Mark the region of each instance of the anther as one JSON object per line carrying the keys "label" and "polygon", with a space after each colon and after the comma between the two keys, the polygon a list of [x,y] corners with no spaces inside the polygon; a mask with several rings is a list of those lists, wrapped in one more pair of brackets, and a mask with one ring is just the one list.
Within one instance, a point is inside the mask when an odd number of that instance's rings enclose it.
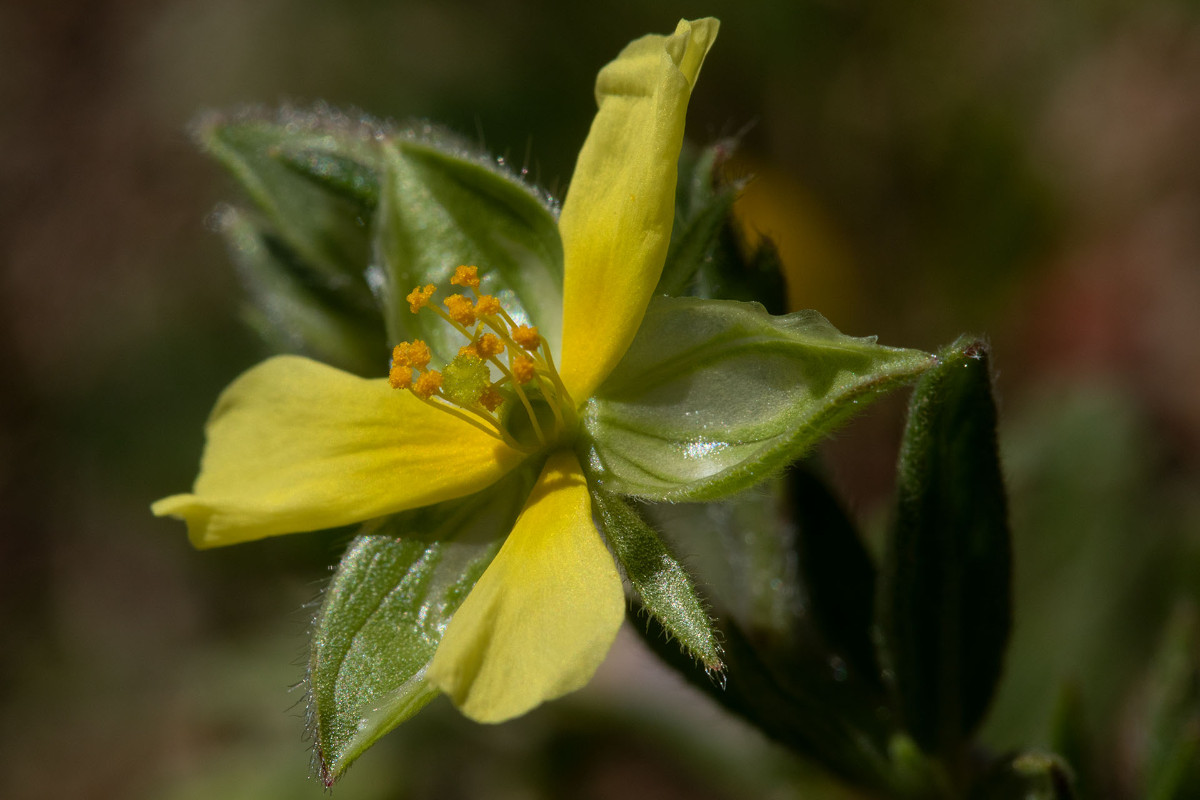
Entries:
{"label": "anther", "polygon": [[522,355],[518,355],[513,360],[511,364],[511,370],[515,381],[519,384],[523,385],[529,383],[533,378],[535,374],[535,365],[533,360],[526,356]]}
{"label": "anther", "polygon": [[474,346],[478,354],[482,358],[488,358],[498,355],[504,351],[504,345],[497,335],[489,333],[484,333],[477,341]]}
{"label": "anther", "polygon": [[480,285],[480,280],[478,277],[478,270],[476,266],[459,265],[455,271],[449,282],[453,285],[457,285],[473,289],[478,289]]}
{"label": "anther", "polygon": [[495,411],[504,401],[503,396],[492,387],[488,387],[483,392],[478,401],[480,405],[490,412]]}
{"label": "anther", "polygon": [[416,340],[412,342],[402,342],[394,347],[392,357],[392,364],[416,368],[423,371],[428,365],[432,356],[431,350],[423,340]]}
{"label": "anther", "polygon": [[388,379],[391,387],[395,389],[406,389],[410,388],[412,384],[413,370],[411,367],[394,363],[390,370]]}
{"label": "anther", "polygon": [[458,293],[445,298],[443,302],[447,309],[449,317],[455,322],[464,327],[472,327],[476,321],[474,307],[470,300]]}
{"label": "anther", "polygon": [[495,297],[491,295],[483,295],[478,300],[475,306],[475,314],[480,317],[498,315],[501,311],[501,306],[499,300]]}
{"label": "anther", "polygon": [[434,285],[430,284],[423,287],[416,287],[408,294],[406,298],[410,305],[410,311],[415,314],[419,312],[421,308],[427,305],[436,289]]}
{"label": "anther", "polygon": [[530,351],[536,351],[540,344],[541,339],[536,326],[517,325],[512,329],[512,338],[523,348]]}
{"label": "anther", "polygon": [[415,394],[422,399],[428,400],[439,390],[442,384],[442,374],[434,369],[421,374],[412,389]]}

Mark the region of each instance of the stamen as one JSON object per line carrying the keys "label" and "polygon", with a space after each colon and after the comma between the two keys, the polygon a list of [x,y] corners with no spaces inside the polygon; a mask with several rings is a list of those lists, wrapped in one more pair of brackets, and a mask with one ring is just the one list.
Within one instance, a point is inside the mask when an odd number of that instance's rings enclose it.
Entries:
{"label": "stamen", "polygon": [[491,295],[484,295],[480,297],[475,305],[475,314],[480,317],[498,315],[502,309],[499,300],[495,297]]}
{"label": "stamen", "polygon": [[402,342],[393,349],[392,359],[393,364],[412,367],[423,371],[428,365],[432,356],[431,350],[423,340],[415,340],[411,342]]}
{"label": "stamen", "polygon": [[454,276],[450,280],[451,285],[457,285],[473,289],[478,289],[480,285],[480,281],[478,277],[478,270],[476,266],[469,266],[461,265],[456,268]]}
{"label": "stamen", "polygon": [[456,293],[446,298],[443,302],[451,319],[462,326],[468,328],[474,325],[476,321],[474,306],[469,299]]}
{"label": "stamen", "polygon": [[[556,370],[549,348],[536,326],[517,323],[494,295],[479,295],[480,278],[477,266],[459,265],[450,280],[451,285],[464,287],[466,294],[452,294],[436,305],[430,303],[437,288],[431,284],[417,287],[406,297],[414,314],[427,306],[467,340],[454,359],[440,371],[428,369],[433,353],[424,341],[401,342],[393,350],[388,383],[398,389],[407,389],[424,402],[448,412],[519,450],[530,452],[551,443],[577,425],[573,404]],[[515,399],[523,411],[493,413]],[[545,417],[543,405],[549,406],[553,421]],[[491,379],[497,371],[504,377],[492,383]],[[531,444],[529,434],[537,439]]]}
{"label": "stamen", "polygon": [[523,355],[518,355],[513,360],[511,366],[512,373],[515,381],[522,385],[527,384],[532,380],[536,373],[534,361],[528,357]]}
{"label": "stamen", "polygon": [[503,396],[492,387],[488,387],[479,398],[479,404],[490,412],[495,411],[504,401]]}
{"label": "stamen", "polygon": [[416,287],[406,298],[410,305],[410,311],[415,314],[419,312],[421,308],[427,305],[436,289],[434,285],[430,284],[423,287]]}
{"label": "stamen", "polygon": [[479,356],[483,358],[489,358],[501,354],[504,350],[504,345],[496,335],[489,333],[485,333],[475,342],[474,346]]}
{"label": "stamen", "polygon": [[413,370],[411,367],[395,363],[391,368],[389,374],[389,383],[392,388],[397,389],[407,389],[412,386]]}
{"label": "stamen", "polygon": [[421,374],[412,390],[416,395],[422,399],[428,399],[438,391],[442,384],[442,374],[434,369]]}
{"label": "stamen", "polygon": [[512,331],[512,339],[523,348],[531,352],[537,350],[541,342],[541,338],[536,326],[517,325]]}

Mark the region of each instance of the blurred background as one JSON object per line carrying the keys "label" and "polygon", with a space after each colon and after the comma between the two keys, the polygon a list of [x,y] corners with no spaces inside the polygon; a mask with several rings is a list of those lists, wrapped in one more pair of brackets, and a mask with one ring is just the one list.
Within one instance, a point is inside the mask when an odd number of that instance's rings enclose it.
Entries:
{"label": "blurred background", "polygon": [[[186,126],[202,109],[317,101],[393,119],[426,118],[447,124],[562,196],[593,111],[593,76],[627,41],[646,32],[670,32],[679,16],[718,15],[724,22],[689,111],[688,137],[700,144],[741,136],[730,176],[754,176],[737,209],[749,236],[772,235],[787,265],[791,305],[817,308],[844,332],[932,350],[968,331],[993,341],[1016,545],[1017,619],[1005,680],[982,739],[996,748],[1045,745],[1065,687],[1082,699],[1088,724],[1119,781],[1136,780],[1148,654],[1157,648],[1167,619],[1200,597],[1200,5],[1194,0],[1119,2],[804,0],[769,3],[308,0],[59,0],[0,5],[0,566],[0,736],[7,798],[315,797],[298,691],[312,602],[350,535],[345,531],[290,537],[197,554],[180,523],[150,517],[150,501],[191,486],[201,448],[203,421],[221,388],[267,353],[241,321],[241,288],[207,217],[220,199],[235,199],[232,182],[191,144]],[[440,700],[367,754],[334,790],[338,798],[777,797],[848,796],[687,687],[626,634],[591,688],[498,729],[469,725]],[[899,396],[852,424],[823,454],[857,516],[876,529],[885,518],[905,400]]]}

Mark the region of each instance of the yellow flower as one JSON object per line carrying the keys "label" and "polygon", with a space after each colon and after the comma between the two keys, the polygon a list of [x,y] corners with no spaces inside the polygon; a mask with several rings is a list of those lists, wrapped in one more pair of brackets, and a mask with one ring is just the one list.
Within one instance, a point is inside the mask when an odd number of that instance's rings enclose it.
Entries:
{"label": "yellow flower", "polygon": [[[154,514],[184,518],[196,547],[222,546],[274,535],[340,526],[469,495],[484,489],[530,458],[544,459],[540,476],[500,551],[451,620],[425,676],[467,715],[485,723],[505,720],[586,684],[606,654],[624,615],[624,596],[616,566],[593,522],[587,482],[573,447],[578,411],[625,354],[641,322],[665,261],[673,219],[677,164],[689,95],[718,29],[717,20],[681,21],[673,35],[644,37],[631,43],[596,78],[598,111],[581,152],[559,220],[564,257],[560,398],[572,398],[530,448],[486,432],[463,415],[448,414],[438,400],[422,400],[409,372],[389,378],[363,379],[301,357],[275,357],[241,375],[220,397],[207,426],[207,444],[193,493],[164,498],[153,505]],[[450,316],[472,325],[477,313],[466,299],[449,299]],[[408,297],[414,312],[429,313],[434,286],[425,286]],[[520,347],[531,349],[537,330],[521,326]],[[490,386],[479,404],[490,411],[498,400]],[[523,378],[531,357],[519,354]],[[430,370],[420,379],[444,380]],[[493,312],[488,299],[479,313]]]}

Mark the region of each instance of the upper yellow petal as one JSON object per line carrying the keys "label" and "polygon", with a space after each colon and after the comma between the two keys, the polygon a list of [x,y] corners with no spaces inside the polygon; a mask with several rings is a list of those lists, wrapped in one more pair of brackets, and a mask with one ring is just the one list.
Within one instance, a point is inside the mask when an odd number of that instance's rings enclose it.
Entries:
{"label": "upper yellow petal", "polygon": [[185,519],[193,545],[202,548],[236,543],[279,534],[330,528],[466,495],[490,485],[520,461],[522,455],[465,422],[425,404],[406,391],[391,389],[385,379],[367,380],[305,358],[284,356],[268,360],[243,374],[223,392],[208,422],[206,447],[193,493],[168,497],[153,504],[153,513]]}
{"label": "upper yellow petal", "polygon": [[713,18],[691,22],[681,20],[673,36],[649,35],[633,42],[599,73],[596,84],[598,111],[578,160],[558,223],[564,247],[564,295],[561,370],[564,383],[577,402],[583,402],[612,370],[632,341],[663,268],[672,229],[678,161],[688,100],[704,59],[717,34],[719,23]]}
{"label": "upper yellow petal", "polygon": [[512,532],[491,564],[452,619],[428,669],[426,679],[450,696],[463,713],[479,722],[500,722],[522,714],[539,704],[585,686],[609,650],[624,615],[624,591],[613,561],[592,521],[589,492],[575,455],[565,450],[550,456]]}

